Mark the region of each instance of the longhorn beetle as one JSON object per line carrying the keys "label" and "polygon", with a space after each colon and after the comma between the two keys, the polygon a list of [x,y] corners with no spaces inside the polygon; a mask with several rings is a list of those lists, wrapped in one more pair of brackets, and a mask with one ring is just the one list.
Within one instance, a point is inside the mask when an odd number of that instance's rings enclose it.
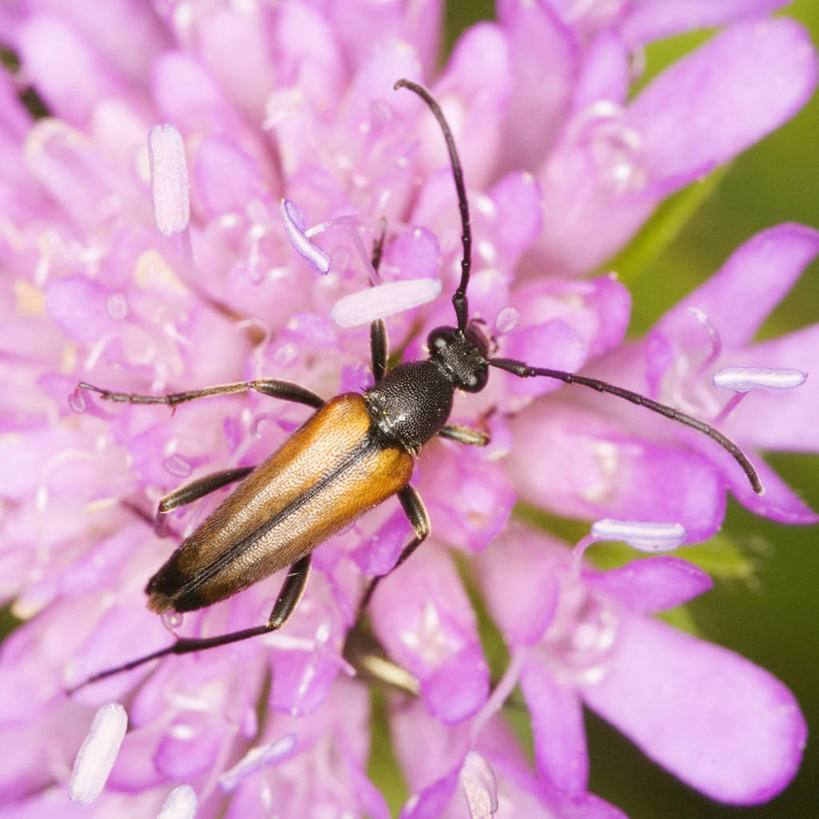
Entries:
{"label": "longhorn beetle", "polygon": [[[471,227],[462,170],[451,130],[440,108],[427,88],[402,78],[393,87],[410,89],[426,103],[442,130],[450,160],[462,226],[461,278],[452,298],[457,325],[436,328],[427,336],[429,359],[402,363],[388,370],[388,340],[383,319],[371,323],[370,342],[374,385],[362,393],[344,393],[326,402],[304,386],[273,379],[260,379],[159,396],[119,393],[80,382],[79,388],[96,392],[105,400],[138,404],[165,404],[171,406],[203,397],[253,391],[314,407],[316,413],[261,465],[213,473],[190,483],[161,499],[159,513],[167,513],[238,480],[245,479],[179,547],[147,583],[148,607],[155,612],[199,610],[234,594],[281,569],[290,568],[266,624],[210,638],[179,638],[168,647],[91,676],[83,685],[170,654],[183,654],[224,645],[279,629],[290,617],[306,586],[313,549],[367,511],[396,493],[414,531],[394,567],[400,566],[429,534],[429,519],[422,500],[409,483],[415,459],[426,442],[436,435],[473,445],[485,445],[490,439],[480,431],[447,423],[456,389],[475,394],[486,386],[491,366],[523,378],[546,377],[586,387],[624,399],[705,433],[730,453],[743,469],[756,493],[763,492],[756,470],[735,443],[708,424],[634,392],[592,378],[489,355],[489,340],[476,322],[469,319],[467,296],[471,264]],[[380,578],[370,579],[358,610],[363,612]],[[373,266],[377,268],[384,239],[383,232],[374,250]]]}

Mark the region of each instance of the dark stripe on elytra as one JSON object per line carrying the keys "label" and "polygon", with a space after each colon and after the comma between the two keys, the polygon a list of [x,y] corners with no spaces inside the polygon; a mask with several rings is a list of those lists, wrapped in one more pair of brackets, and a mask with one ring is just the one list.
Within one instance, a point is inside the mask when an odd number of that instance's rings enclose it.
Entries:
{"label": "dark stripe on elytra", "polygon": [[[195,591],[250,548],[287,517],[297,511],[315,497],[331,482],[356,463],[361,457],[382,449],[372,435],[368,434],[364,441],[337,467],[303,492],[291,502],[258,528],[236,543],[213,562],[195,574],[188,581],[177,587],[176,591],[169,595],[175,604],[183,598]],[[161,591],[159,584],[151,585],[155,589]]]}

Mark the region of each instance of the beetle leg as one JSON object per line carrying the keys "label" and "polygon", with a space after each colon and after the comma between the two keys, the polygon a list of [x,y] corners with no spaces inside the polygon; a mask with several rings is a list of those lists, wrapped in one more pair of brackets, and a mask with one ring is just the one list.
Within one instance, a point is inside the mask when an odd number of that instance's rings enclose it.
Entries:
{"label": "beetle leg", "polygon": [[[409,520],[415,531],[415,536],[403,549],[395,565],[391,571],[395,571],[400,565],[406,561],[415,550],[426,538],[430,531],[430,524],[428,514],[420,495],[408,484],[398,492],[398,497]],[[375,589],[383,576],[373,577],[366,590],[359,607],[359,619],[369,602]]]}
{"label": "beetle leg", "polygon": [[237,642],[277,630],[286,622],[300,600],[305,588],[309,574],[311,555],[309,554],[292,564],[289,570],[267,623],[262,625],[213,637],[203,638],[179,638],[171,645],[118,666],[103,671],[93,675],[81,683],[67,690],[70,694],[90,683],[133,669],[151,661],[165,656],[187,654]]}
{"label": "beetle leg", "polygon": [[312,552],[290,566],[289,570],[270,615],[267,626],[268,630],[275,630],[281,627],[289,618],[300,601],[305,589],[309,575]]}
{"label": "beetle leg", "polygon": [[370,343],[372,367],[375,382],[378,383],[383,377],[386,372],[388,356],[388,339],[385,324],[383,319],[378,319],[370,324]]}
{"label": "beetle leg", "polygon": [[[375,383],[380,381],[386,372],[389,350],[388,337],[383,319],[378,319],[370,324],[370,344],[372,367]],[[374,270],[378,272],[382,255],[386,231],[386,220],[382,220],[382,228],[379,237],[374,244],[371,262]]]}
{"label": "beetle leg", "polygon": [[212,473],[190,482],[164,496],[159,502],[158,513],[163,515],[203,497],[229,484],[242,479],[255,469],[255,466],[236,468]]}
{"label": "beetle leg", "polygon": [[121,403],[142,404],[165,404],[172,407],[198,398],[254,391],[273,397],[304,404],[318,409],[324,405],[324,400],[307,388],[292,382],[274,379],[263,378],[250,381],[234,382],[190,391],[159,395],[136,394],[112,391],[95,386],[85,382],[80,382],[78,388],[98,393],[102,399]]}
{"label": "beetle leg", "polygon": [[491,437],[485,432],[465,426],[454,424],[446,424],[438,433],[439,436],[465,444],[477,446],[485,446],[490,443]]}

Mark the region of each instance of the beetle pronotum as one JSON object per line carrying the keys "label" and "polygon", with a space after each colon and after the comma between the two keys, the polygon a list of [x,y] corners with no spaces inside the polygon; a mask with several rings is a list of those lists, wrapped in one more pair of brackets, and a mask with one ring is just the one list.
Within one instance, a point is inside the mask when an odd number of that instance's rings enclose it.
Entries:
{"label": "beetle pronotum", "polygon": [[[452,297],[457,325],[436,328],[428,337],[429,359],[401,363],[388,370],[388,341],[383,319],[371,323],[370,342],[374,385],[362,393],[344,393],[326,402],[313,392],[294,383],[266,378],[159,396],[120,393],[82,383],[78,386],[111,401],[175,405],[203,397],[251,391],[313,407],[316,411],[282,446],[260,465],[215,473],[191,482],[162,499],[158,511],[165,514],[240,479],[244,480],[181,545],[147,583],[148,607],[158,613],[199,609],[230,596],[285,567],[290,567],[266,624],[210,638],[180,638],[165,648],[94,675],[83,685],[169,654],[182,654],[216,647],[279,629],[289,619],[305,588],[313,549],[373,507],[396,493],[414,531],[394,566],[399,567],[429,534],[429,520],[421,498],[409,483],[416,457],[425,443],[437,434],[470,445],[485,445],[489,438],[482,432],[448,423],[455,391],[480,392],[487,383],[490,366],[523,378],[546,377],[608,393],[651,410],[708,435],[732,455],[745,472],[755,492],[763,492],[756,470],[735,443],[706,423],[639,394],[596,379],[489,355],[489,341],[476,322],[469,319],[467,296],[471,265],[471,225],[462,171],[452,133],[437,102],[423,86],[403,78],[394,85],[414,92],[427,104],[442,129],[450,159],[462,226],[461,279]],[[379,580],[371,578],[359,606],[363,612]],[[384,234],[374,250],[374,267],[378,266]]]}

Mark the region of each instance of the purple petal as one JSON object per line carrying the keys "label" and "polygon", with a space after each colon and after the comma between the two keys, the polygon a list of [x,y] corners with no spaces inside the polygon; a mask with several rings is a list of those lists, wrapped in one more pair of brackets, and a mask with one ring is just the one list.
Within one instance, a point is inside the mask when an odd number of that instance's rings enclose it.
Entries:
{"label": "purple petal", "polygon": [[[171,39],[152,7],[146,5],[140,0],[110,0],[109,2],[57,3],[52,2],[29,4],[43,8],[58,8],[61,19],[65,21],[108,61],[119,72],[132,80],[145,81],[152,63],[159,54],[171,46]],[[111,31],[127,33],[127,36],[111,37]]]}
{"label": "purple petal", "polygon": [[624,614],[620,622],[620,632],[608,671],[600,683],[582,686],[583,696],[590,706],[632,739],[645,753],[693,787],[718,800],[738,804],[755,804],[771,798],[786,786],[799,766],[806,738],[806,726],[793,695],[778,679],[733,652],[697,639],[658,622]]}
{"label": "purple petal", "polygon": [[[551,622],[557,607],[559,586],[554,555],[555,548],[565,553],[563,546],[543,535],[536,537],[527,529],[519,526],[510,526],[478,557],[477,562],[482,591],[491,615],[502,631],[506,641],[510,646],[531,645],[537,642]],[[509,593],[510,588],[515,590],[514,594]],[[550,542],[554,549],[547,548]]]}
{"label": "purple petal", "polygon": [[[540,324],[523,327],[518,326],[505,337],[503,344],[503,356],[527,362],[535,361],[544,366],[570,372],[578,371],[586,361],[588,350],[583,339],[574,327],[561,319],[554,319]],[[535,397],[548,394],[560,388],[560,382],[552,379],[542,378],[525,379],[513,377],[506,379],[506,390],[510,395]]]}
{"label": "purple petal", "polygon": [[544,230],[538,246],[539,262],[569,273],[592,269],[626,242],[652,211],[659,199],[735,156],[781,124],[804,104],[815,86],[815,54],[803,29],[792,21],[783,18],[733,26],[659,75],[622,113],[615,110],[579,121],[579,113],[537,177],[544,192]]}
{"label": "purple petal", "polygon": [[520,684],[531,716],[534,739],[536,767],[540,776],[552,787],[569,796],[582,795],[586,788],[589,762],[586,746],[581,703],[573,687],[562,685],[554,679],[547,662],[533,654],[527,658],[521,675]]}
{"label": "purple petal", "polygon": [[201,196],[209,215],[213,216],[231,212],[242,213],[250,202],[262,196],[262,181],[259,169],[251,157],[245,153],[233,142],[225,138],[213,137],[203,141],[197,150],[194,169],[197,191]]}
{"label": "purple petal", "polygon": [[[251,6],[240,9],[228,6],[213,9],[208,13],[200,13],[197,22],[197,50],[210,70],[231,99],[256,122],[263,117],[265,103],[277,79],[276,74],[275,57],[279,55],[283,63],[291,54],[285,55],[277,42],[271,42],[273,33],[268,23],[269,19],[263,7]],[[284,42],[311,43],[312,32],[305,19],[306,15],[300,15],[304,26],[299,37],[294,37],[291,30],[284,32]],[[279,32],[294,15],[283,11],[278,20]],[[243,55],[240,60],[234,59],[237,54]]]}
{"label": "purple petal", "polygon": [[628,109],[627,122],[642,134],[649,173],[654,185],[662,185],[677,179],[689,181],[692,177],[725,162],[776,128],[798,111],[809,97],[816,83],[816,56],[807,33],[801,26],[786,18],[735,24],[689,56],[675,63],[645,89]]}
{"label": "purple petal", "polygon": [[421,681],[424,700],[439,720],[449,723],[465,719],[482,705],[488,694],[488,668],[480,647],[474,612],[452,563],[443,551],[426,542],[420,551],[397,570],[382,580],[372,600],[371,615],[376,634],[394,659]]}
{"label": "purple petal", "polygon": [[[432,714],[421,701],[417,700],[405,703],[404,707],[390,710],[390,730],[396,754],[411,792],[420,793],[431,784],[458,772],[471,745],[469,723],[453,726],[445,725]],[[419,736],[424,738],[424,753],[419,753]]]}
{"label": "purple petal", "polygon": [[108,298],[110,294],[101,284],[83,276],[74,276],[52,281],[45,287],[46,307],[53,320],[71,337],[84,343],[93,343],[105,334],[117,332],[122,326],[117,320],[112,318],[108,310]]}
{"label": "purple petal", "polygon": [[[519,312],[519,324],[542,323],[552,319],[561,319],[571,325],[578,333],[587,347],[589,358],[596,358],[623,343],[630,316],[631,298],[628,290],[614,276],[602,276],[586,280],[538,278],[515,288],[512,295],[512,302]],[[530,363],[536,366],[548,366],[549,350],[543,349]]]}
{"label": "purple petal", "polygon": [[[743,346],[752,338],[769,313],[793,286],[804,269],[819,252],[819,232],[798,224],[786,223],[758,233],[738,248],[714,276],[677,304],[657,324],[654,328],[684,348],[699,348],[702,342],[702,330],[691,318],[689,308],[698,308],[718,331],[724,347],[731,348]],[[755,358],[747,363],[762,364],[767,363]],[[800,366],[798,361],[779,366]],[[736,361],[731,363],[742,364],[746,361]]]}
{"label": "purple petal", "polygon": [[712,28],[734,20],[766,13],[785,5],[790,0],[725,0],[715,3],[711,0],[644,0],[640,3],[628,5],[619,30],[631,47],[696,29]]}
{"label": "purple petal", "polygon": [[351,555],[362,574],[379,576],[387,574],[395,565],[405,544],[410,540],[411,532],[406,516],[402,510],[398,510],[380,527],[370,539],[355,550]]}
{"label": "purple petal", "polygon": [[[511,77],[509,45],[502,29],[496,23],[482,22],[468,28],[457,41],[448,64],[433,89],[451,125],[466,178],[471,189],[476,190],[486,186],[495,176],[495,166],[500,149],[505,122],[504,111],[510,92]],[[426,156],[429,147],[440,148],[440,135],[432,130],[424,134]],[[436,157],[440,155],[437,151],[429,157]]]}
{"label": "purple petal", "polygon": [[104,61],[75,29],[55,17],[45,16],[30,17],[22,31],[20,43],[21,57],[29,75],[51,111],[69,123],[83,125],[90,117],[95,103],[107,97],[121,96],[122,92]]}
{"label": "purple petal", "polygon": [[611,31],[603,31],[592,41],[585,55],[582,70],[575,87],[573,99],[573,109],[576,114],[591,106],[604,102],[622,105],[626,99],[630,83],[629,51],[623,41]]}
{"label": "purple petal", "polygon": [[542,399],[512,421],[513,441],[510,463],[521,497],[564,516],[596,520],[603,517],[639,521],[663,520],[676,522],[685,527],[690,543],[704,540],[716,532],[724,516],[725,498],[724,479],[711,460],[695,453],[669,446],[661,446],[622,433],[599,415],[574,407],[567,407],[552,399]]}
{"label": "purple petal", "polygon": [[185,712],[168,727],[157,747],[153,760],[158,772],[171,781],[190,779],[213,769],[216,764],[221,749],[226,740],[225,727],[219,719],[210,714],[195,714],[191,712]]}
{"label": "purple petal", "polygon": [[385,267],[390,266],[396,268],[397,275],[401,278],[439,278],[441,269],[441,252],[436,235],[427,229],[417,227],[403,233],[390,243],[385,251],[383,263]]}
{"label": "purple petal", "polygon": [[514,268],[523,252],[535,241],[542,228],[541,194],[539,186],[531,174],[527,172],[507,174],[488,192],[494,206],[495,217],[493,226],[497,236],[496,246],[500,256],[493,262],[509,269]]}
{"label": "purple petal", "polygon": [[761,496],[753,492],[746,479],[727,458],[718,453],[722,463],[725,475],[729,481],[731,490],[741,503],[756,514],[791,525],[807,525],[819,522],[819,516],[763,460],[758,457],[753,460],[765,491]]}
{"label": "purple petal", "polygon": [[437,819],[445,814],[446,808],[452,800],[458,782],[459,770],[457,769],[437,780],[418,793],[413,795],[401,811],[399,819]]}
{"label": "purple petal", "polygon": [[797,389],[784,394],[774,394],[758,391],[744,399],[733,411],[725,423],[726,430],[747,445],[762,449],[816,452],[819,448],[819,426],[815,423],[816,409],[819,404],[819,323],[775,339],[757,344],[736,355],[744,360],[771,367],[794,367],[809,373],[807,380]]}
{"label": "purple petal", "polygon": [[706,572],[687,561],[672,557],[661,556],[633,561],[622,567],[604,572],[584,572],[584,583],[595,589],[616,598],[632,610],[641,613],[648,613],[666,610],[687,602],[713,587],[713,582]]}
{"label": "purple petal", "polygon": [[498,18],[508,38],[515,92],[511,98],[505,116],[505,127],[500,170],[537,168],[548,151],[569,102],[570,93],[578,68],[578,47],[572,33],[545,4],[528,3],[523,0],[500,0],[496,5]]}
{"label": "purple petal", "polygon": [[488,460],[475,447],[466,452],[462,446],[449,446],[441,444],[434,456],[435,468],[422,470],[417,487],[427,503],[432,529],[438,539],[454,547],[479,551],[504,529],[508,521],[515,498],[508,474],[497,461]]}

